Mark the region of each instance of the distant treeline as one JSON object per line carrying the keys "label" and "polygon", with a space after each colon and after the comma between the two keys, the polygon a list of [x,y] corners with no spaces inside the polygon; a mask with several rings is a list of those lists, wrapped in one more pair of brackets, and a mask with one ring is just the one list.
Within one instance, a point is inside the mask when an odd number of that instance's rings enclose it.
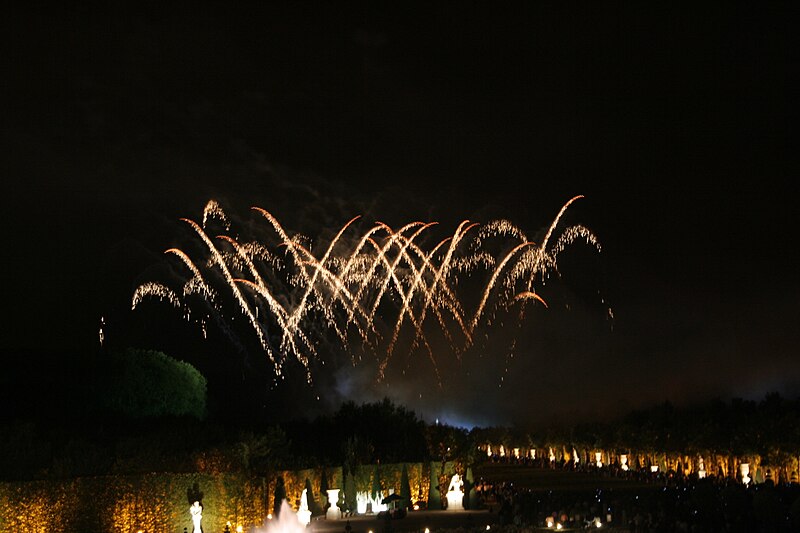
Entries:
{"label": "distant treeline", "polygon": [[568,432],[554,433],[552,437],[568,437],[574,441],[605,448],[630,449],[671,453],[701,453],[705,452],[724,453],[740,456],[755,454],[777,463],[800,454],[800,399],[789,400],[776,393],[769,393],[760,401],[737,399],[726,402],[721,400],[685,407],[676,407],[668,402],[652,408],[635,411],[612,423],[599,424],[579,424]]}
{"label": "distant treeline", "polygon": [[[721,400],[680,408],[669,403],[633,412],[613,422],[584,423],[556,428],[460,428],[423,422],[414,412],[387,400],[366,404],[344,403],[333,413],[279,424],[271,420],[228,418],[219,412],[209,414],[206,405],[206,379],[192,366],[155,351],[127,350],[98,358],[80,379],[82,396],[71,395],[58,402],[49,390],[50,408],[18,409],[0,422],[0,479],[41,479],[110,474],[136,474],[144,472],[249,472],[267,476],[271,471],[324,466],[351,468],[363,464],[437,461],[457,461],[468,466],[487,457],[478,448],[486,445],[527,448],[568,447],[649,453],[758,455],[763,464],[787,464],[800,453],[800,400],[788,400],[772,392],[759,401]],[[46,383],[42,391],[30,390],[32,403],[39,393],[48,394]],[[27,398],[13,398],[15,406],[24,406]]]}

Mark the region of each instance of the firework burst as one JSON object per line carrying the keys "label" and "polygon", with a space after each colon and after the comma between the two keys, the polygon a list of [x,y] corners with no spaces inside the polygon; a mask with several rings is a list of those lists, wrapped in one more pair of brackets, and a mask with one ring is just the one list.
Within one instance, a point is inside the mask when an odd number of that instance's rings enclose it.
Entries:
{"label": "firework burst", "polygon": [[[236,313],[243,316],[273,366],[276,376],[281,376],[287,358],[295,358],[305,370],[308,382],[312,383],[312,362],[319,357],[318,345],[334,337],[355,366],[361,359],[352,345],[360,344],[359,354],[370,353],[376,360],[378,381],[385,378],[386,371],[399,347],[401,338],[409,339],[405,358],[422,349],[440,381],[438,360],[428,336],[436,330],[446,341],[457,360],[473,344],[477,328],[490,324],[498,311],[514,309],[518,321],[524,318],[526,305],[548,305],[536,289],[550,271],[557,271],[557,256],[579,239],[600,251],[597,237],[584,226],[559,227],[566,209],[581,196],[573,197],[562,207],[539,243],[529,240],[524,232],[506,219],[480,224],[464,220],[451,235],[426,249],[424,241],[435,222],[411,222],[396,230],[379,221],[354,237],[360,216],[345,223],[317,255],[307,236],[289,233],[269,211],[253,206],[273,236],[270,240],[241,242],[231,234],[231,221],[216,201],[209,201],[203,213],[203,225],[183,218],[203,244],[208,255],[198,262],[176,247],[165,252],[179,259],[190,275],[178,291],[158,282],[146,282],[135,289],[131,306],[137,310],[146,299],[165,301],[191,317],[190,295],[197,295],[205,304],[205,316],[197,320],[205,328],[210,314],[215,313],[217,323],[224,312],[223,296],[236,303]],[[468,308],[467,284],[474,289],[475,281],[463,281],[482,279],[478,301]],[[218,221],[225,233],[211,238],[206,231],[211,219]],[[498,241],[503,252],[492,252]]]}

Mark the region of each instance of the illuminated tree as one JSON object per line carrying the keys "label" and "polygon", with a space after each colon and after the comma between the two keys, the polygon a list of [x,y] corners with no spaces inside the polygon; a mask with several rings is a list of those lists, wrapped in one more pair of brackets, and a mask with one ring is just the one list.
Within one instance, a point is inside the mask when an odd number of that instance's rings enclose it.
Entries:
{"label": "illuminated tree", "polygon": [[357,508],[357,495],[356,484],[353,472],[347,471],[344,475],[343,484],[344,482],[344,499],[343,508],[348,510],[351,512],[355,512]]}
{"label": "illuminated tree", "polygon": [[312,514],[312,516],[318,516],[322,514],[321,509],[314,494],[314,491],[310,479],[306,478],[305,482],[305,486],[307,498],[308,507]]}
{"label": "illuminated tree", "polygon": [[[323,467],[320,474],[320,501],[321,513],[324,514],[329,506],[327,492],[329,488],[327,469]],[[344,491],[342,491],[342,498],[344,498]]]}
{"label": "illuminated tree", "polygon": [[374,468],[373,479],[372,477],[371,497],[374,498],[382,491],[381,487],[379,467],[379,464],[376,464]]}
{"label": "illuminated tree", "polygon": [[273,508],[272,512],[273,516],[277,517],[279,516],[282,502],[286,497],[285,487],[283,478],[279,476],[276,481],[274,492]]}

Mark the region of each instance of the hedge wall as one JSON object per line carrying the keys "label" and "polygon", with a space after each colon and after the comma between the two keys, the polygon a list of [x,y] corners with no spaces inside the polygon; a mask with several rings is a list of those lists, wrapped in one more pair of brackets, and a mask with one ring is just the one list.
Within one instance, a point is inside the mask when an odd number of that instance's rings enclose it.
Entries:
{"label": "hedge wall", "polygon": [[[120,533],[135,533],[141,530],[151,533],[180,533],[185,528],[193,530],[189,509],[191,493],[198,491],[202,494],[204,529],[209,532],[221,532],[229,520],[234,528],[239,524],[246,528],[263,525],[272,508],[275,483],[279,475],[284,479],[287,500],[296,510],[307,478],[311,481],[315,501],[325,504],[320,491],[323,469],[278,472],[272,479],[232,473],[210,474],[182,474],[156,473],[143,475],[86,477],[67,480],[0,483],[0,532],[63,533],[78,531],[112,531]],[[428,499],[430,467],[427,463],[406,463],[412,500]],[[403,464],[377,465],[378,481],[385,496],[391,489],[400,494]],[[375,477],[376,465],[362,465],[357,468],[354,477],[357,491],[371,491]],[[329,488],[343,488],[342,468],[325,468]],[[344,494],[340,493],[339,507],[343,506]]]}

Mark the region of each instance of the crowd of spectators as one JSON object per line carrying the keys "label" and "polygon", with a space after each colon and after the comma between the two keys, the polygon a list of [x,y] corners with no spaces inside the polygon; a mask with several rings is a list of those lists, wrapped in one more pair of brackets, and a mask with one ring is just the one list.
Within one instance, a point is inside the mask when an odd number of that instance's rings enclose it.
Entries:
{"label": "crowd of spectators", "polygon": [[561,525],[565,528],[609,528],[614,530],[636,532],[775,532],[800,531],[800,485],[793,483],[776,484],[769,480],[763,483],[746,485],[736,479],[712,476],[700,480],[696,475],[684,476],[673,471],[653,473],[647,470],[624,470],[615,464],[601,467],[592,464],[576,465],[571,462],[519,460],[536,468],[549,468],[577,471],[576,475],[589,475],[630,479],[630,484],[614,484],[614,488],[586,490],[548,490],[542,487],[526,488],[509,482],[497,483],[482,478],[475,486],[485,506],[498,514],[500,523],[506,525],[541,527]]}

